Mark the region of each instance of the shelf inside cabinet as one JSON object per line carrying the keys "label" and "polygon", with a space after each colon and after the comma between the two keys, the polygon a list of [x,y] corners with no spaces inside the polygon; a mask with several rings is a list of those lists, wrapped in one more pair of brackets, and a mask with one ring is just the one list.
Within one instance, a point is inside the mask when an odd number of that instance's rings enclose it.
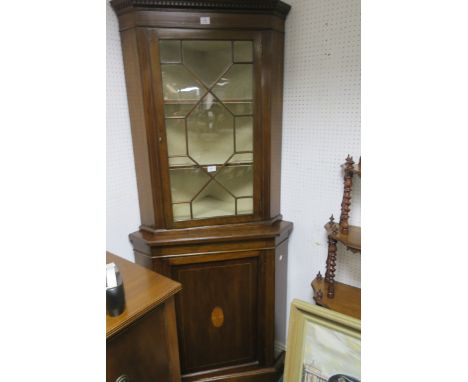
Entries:
{"label": "shelf inside cabinet", "polygon": [[[188,99],[180,100],[178,99],[174,100],[170,99],[164,100],[166,106],[167,105],[182,105],[184,104],[193,105],[199,102],[201,100],[197,98],[192,98],[194,99]],[[222,101],[223,103],[236,104],[248,104],[253,103],[253,99],[238,100],[240,99],[223,99]],[[206,92],[202,94],[206,95]]]}
{"label": "shelf inside cabinet", "polygon": [[212,172],[205,168],[195,167],[179,167],[170,169],[170,178],[174,220],[179,221],[225,216],[253,214],[253,178],[252,165],[240,165],[224,166],[213,166]]}
{"label": "shelf inside cabinet", "polygon": [[[245,202],[242,204],[238,202],[237,213],[235,213],[235,199],[224,200],[210,196],[208,196],[199,200],[193,208],[194,210],[194,219],[199,219],[213,217],[235,215],[249,214],[253,213],[252,204],[251,198],[245,198],[250,200],[250,204]],[[244,200],[243,198],[238,200]]]}
{"label": "shelf inside cabinet", "polygon": [[[225,167],[249,166],[250,166],[254,165],[252,161],[246,161],[244,162],[228,163],[226,164],[222,163],[205,165],[201,166],[197,165],[185,164],[177,164],[169,166],[169,169],[195,169],[201,167],[205,168],[208,172],[208,167],[212,167],[213,166],[216,168],[215,171],[220,168]],[[174,158],[169,158],[172,159]]]}
{"label": "shelf inside cabinet", "polygon": [[354,252],[361,252],[361,227],[349,225],[349,232],[346,234],[340,233],[340,227],[338,224],[328,223],[324,226],[327,232],[327,235],[333,239],[343,243],[346,247]]}
{"label": "shelf inside cabinet", "polygon": [[327,297],[328,283],[322,276],[317,276],[312,282],[311,286],[312,286],[314,293],[314,299],[317,304],[326,308],[360,319],[361,317],[361,290],[362,289],[338,282],[334,282],[335,296],[332,298]]}

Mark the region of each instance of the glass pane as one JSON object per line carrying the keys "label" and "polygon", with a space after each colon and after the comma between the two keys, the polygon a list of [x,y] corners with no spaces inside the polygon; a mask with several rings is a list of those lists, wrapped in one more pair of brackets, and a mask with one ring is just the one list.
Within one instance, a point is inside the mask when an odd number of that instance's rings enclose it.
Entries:
{"label": "glass pane", "polygon": [[245,214],[252,214],[253,212],[253,198],[244,198],[240,199],[237,199],[237,213],[238,215]]}
{"label": "glass pane", "polygon": [[195,219],[219,216],[235,215],[235,199],[224,189],[220,185],[213,181],[211,181],[209,185],[202,191],[192,203],[193,213]]}
{"label": "glass pane", "polygon": [[191,219],[190,208],[190,203],[186,203],[182,204],[173,204],[173,216],[175,221],[189,220]]}
{"label": "glass pane", "polygon": [[253,106],[252,102],[227,102],[225,101],[223,102],[232,113],[236,115],[252,115],[253,113]]}
{"label": "glass pane", "polygon": [[236,135],[236,151],[253,151],[253,117],[235,117]]}
{"label": "glass pane", "polygon": [[183,55],[183,62],[198,78],[202,80],[205,85],[210,86],[221,76],[232,63],[232,58],[231,41],[183,41],[182,45]]}
{"label": "glass pane", "polygon": [[161,63],[180,63],[181,61],[180,44],[180,40],[160,40],[160,59]]}
{"label": "glass pane", "polygon": [[194,169],[170,169],[170,176],[172,200],[173,203],[182,202],[189,202],[201,189],[208,181],[210,178],[205,172],[199,168]]}
{"label": "glass pane", "polygon": [[[173,215],[175,221],[253,213],[253,94],[254,90],[253,73],[253,41],[160,40],[160,53],[164,108]],[[229,165],[225,166],[227,160]]]}
{"label": "glass pane", "polygon": [[244,165],[240,166],[231,166],[223,168],[216,177],[215,179],[225,187],[230,192],[237,197],[249,196],[253,196],[253,173],[251,165]]}
{"label": "glass pane", "polygon": [[253,60],[253,45],[251,41],[235,41],[234,44],[234,62],[252,62]]}
{"label": "glass pane", "polygon": [[191,166],[195,166],[196,164],[189,158],[185,156],[183,157],[177,157],[169,158],[169,166],[172,167]]}
{"label": "glass pane", "polygon": [[252,64],[234,64],[229,70],[217,83],[212,92],[223,101],[227,101],[231,102],[243,100],[252,100],[253,94],[253,68]]}
{"label": "glass pane", "polygon": [[223,102],[224,104],[229,110],[232,114],[237,115],[252,115],[253,113],[253,106],[252,102]]}
{"label": "glass pane", "polygon": [[230,112],[209,93],[197,106],[187,119],[188,140],[189,144],[189,155],[201,165],[216,164],[222,164],[234,153],[234,139],[233,118]]}
{"label": "glass pane", "polygon": [[184,66],[179,64],[161,64],[163,88],[164,100],[199,100],[205,92],[205,90],[202,86]]}
{"label": "glass pane", "polygon": [[185,117],[192,108],[194,107],[195,103],[189,103],[178,103],[172,104],[166,103],[164,107],[165,113],[165,117]]}
{"label": "glass pane", "polygon": [[166,119],[166,132],[168,144],[168,155],[171,156],[182,155],[186,155],[186,144],[185,123],[185,119]]}
{"label": "glass pane", "polygon": [[253,153],[243,153],[241,154],[236,154],[227,162],[230,163],[234,164],[240,163],[238,164],[251,163],[253,162]]}

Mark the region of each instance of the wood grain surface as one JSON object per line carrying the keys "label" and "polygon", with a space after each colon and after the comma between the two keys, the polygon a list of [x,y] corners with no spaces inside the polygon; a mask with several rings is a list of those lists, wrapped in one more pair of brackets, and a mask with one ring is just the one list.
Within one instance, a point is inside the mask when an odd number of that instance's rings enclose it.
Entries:
{"label": "wood grain surface", "polygon": [[[315,278],[311,284],[314,291],[314,298],[317,304],[327,308],[350,316],[361,320],[361,289],[337,282],[334,283],[335,295],[332,299],[327,297],[328,284],[324,278]],[[321,291],[321,299],[316,296],[320,295],[319,291]]]}
{"label": "wood grain surface", "polygon": [[181,284],[138,265],[107,252],[106,257],[107,263],[114,262],[120,269],[124,285],[126,305],[126,309],[121,315],[114,317],[106,316],[106,338],[110,337],[119,331],[128,326],[142,316],[181,290]]}
{"label": "wood grain surface", "polygon": [[343,234],[339,232],[334,231],[332,226],[328,222],[325,226],[328,236],[342,243],[347,247],[359,251],[361,250],[361,227],[355,226],[350,225],[348,234]]}

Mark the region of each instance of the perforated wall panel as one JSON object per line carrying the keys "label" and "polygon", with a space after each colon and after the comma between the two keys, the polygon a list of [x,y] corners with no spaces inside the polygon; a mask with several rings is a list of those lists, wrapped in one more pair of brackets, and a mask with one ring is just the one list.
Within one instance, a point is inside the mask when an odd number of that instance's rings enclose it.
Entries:
{"label": "perforated wall panel", "polygon": [[137,191],[129,115],[128,108],[123,64],[123,60],[118,29],[118,21],[114,12],[106,0],[107,11],[106,16],[107,35],[106,64],[106,100],[107,104],[106,125],[106,164],[107,168],[106,185],[106,212],[107,216],[106,229],[106,239],[107,249],[115,254],[128,259],[134,261],[133,251],[128,238],[128,234],[138,229],[140,221]]}
{"label": "perforated wall panel", "polygon": [[[297,298],[313,302],[310,283],[319,270],[324,274],[327,254],[327,238],[323,227],[332,213],[339,220],[343,186],[343,174],[340,167],[348,153],[358,160],[360,155],[360,0],[291,0],[292,9],[286,24],[284,107],[283,127],[282,210],[285,219],[294,221],[295,227],[289,249],[288,272],[288,301]],[[347,251],[340,244],[338,252],[336,280],[360,287],[360,255]],[[360,225],[360,179],[356,176],[351,209],[351,224]]]}

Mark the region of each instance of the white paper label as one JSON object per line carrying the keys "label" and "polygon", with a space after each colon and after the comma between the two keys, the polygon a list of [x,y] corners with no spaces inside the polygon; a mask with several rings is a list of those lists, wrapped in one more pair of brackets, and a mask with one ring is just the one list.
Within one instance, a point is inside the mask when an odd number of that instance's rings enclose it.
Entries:
{"label": "white paper label", "polygon": [[209,173],[217,171],[216,170],[216,166],[209,166],[208,165],[207,170]]}
{"label": "white paper label", "polygon": [[210,17],[200,17],[200,24],[205,25],[210,24]]}
{"label": "white paper label", "polygon": [[117,286],[116,272],[115,267],[115,263],[109,263],[111,264],[106,264],[106,280],[107,288],[112,288]]}

